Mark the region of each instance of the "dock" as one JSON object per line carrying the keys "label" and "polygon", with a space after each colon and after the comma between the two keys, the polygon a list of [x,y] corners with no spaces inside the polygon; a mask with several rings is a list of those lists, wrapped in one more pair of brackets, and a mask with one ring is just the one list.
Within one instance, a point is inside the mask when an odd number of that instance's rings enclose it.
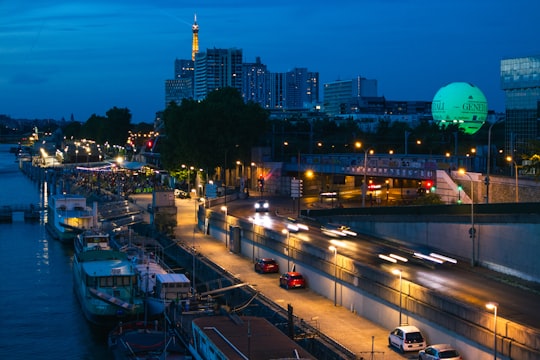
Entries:
{"label": "dock", "polygon": [[41,205],[37,204],[17,204],[13,205],[0,205],[0,223],[7,223],[21,221],[39,221],[42,213],[44,209]]}

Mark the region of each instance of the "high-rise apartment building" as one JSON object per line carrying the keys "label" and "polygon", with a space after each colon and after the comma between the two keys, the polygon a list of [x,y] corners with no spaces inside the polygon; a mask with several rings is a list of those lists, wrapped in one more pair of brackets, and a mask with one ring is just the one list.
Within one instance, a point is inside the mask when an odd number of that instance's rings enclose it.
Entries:
{"label": "high-rise apartment building", "polygon": [[265,97],[265,77],[267,73],[267,69],[266,65],[262,64],[260,57],[257,57],[255,63],[244,63],[242,73],[242,96],[245,102],[251,101],[263,105]]}
{"label": "high-rise apartment building", "polygon": [[286,105],[286,78],[285,73],[267,73],[265,77],[264,92],[264,96],[263,103],[259,102],[263,108],[271,110],[285,109]]}
{"label": "high-rise apartment building", "polygon": [[319,97],[319,74],[316,72],[310,72],[305,68],[295,68],[286,73],[286,95],[285,108],[288,110],[299,110],[309,108],[318,103]]}
{"label": "high-rise apartment building", "polygon": [[195,87],[194,98],[198,100],[204,99],[209,93],[215,90],[227,87],[231,87],[236,89],[242,94],[242,50],[233,48],[227,49],[219,49],[213,48],[206,51],[197,53],[195,57]]}
{"label": "high-rise apartment building", "polygon": [[230,87],[237,89],[241,94],[245,102],[251,101],[259,104],[264,108],[271,110],[295,110],[313,109],[319,103],[319,73],[310,71],[306,68],[295,68],[285,73],[270,73],[258,56],[254,63],[243,63],[243,57],[242,50],[234,48],[226,49],[208,49],[204,52],[199,52],[199,26],[195,14],[192,29],[192,60],[175,59],[174,79],[165,80],[165,107],[172,101],[180,104],[183,99],[190,98],[202,101],[210,92],[221,88]]}
{"label": "high-rise apartment building", "polygon": [[529,154],[533,147],[530,140],[536,140],[540,139],[540,55],[526,57],[505,59],[501,60],[501,87],[505,94],[506,111],[505,130],[505,146],[506,154],[519,163],[522,154]]}

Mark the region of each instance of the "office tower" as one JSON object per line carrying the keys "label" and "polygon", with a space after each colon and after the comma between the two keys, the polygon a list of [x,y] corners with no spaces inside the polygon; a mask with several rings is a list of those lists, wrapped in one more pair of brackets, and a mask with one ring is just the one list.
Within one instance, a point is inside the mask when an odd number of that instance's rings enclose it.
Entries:
{"label": "office tower", "polygon": [[195,62],[195,56],[199,51],[198,37],[199,27],[197,23],[196,13],[194,16],[194,22],[192,26],[192,55],[191,60]]}
{"label": "office tower", "polygon": [[166,80],[165,83],[165,107],[167,107],[172,100],[178,104],[182,103],[182,99],[189,99],[193,98],[193,94],[194,68],[193,61],[185,59],[176,59],[174,65],[174,79]]}
{"label": "office tower", "polygon": [[244,63],[242,73],[242,96],[245,102],[251,101],[264,106],[265,92],[265,77],[267,73],[267,69],[266,65],[262,64],[260,57],[257,57],[255,63]]}
{"label": "office tower", "polygon": [[365,103],[364,98],[373,98],[377,97],[377,80],[364,78],[360,76],[350,80],[337,81],[332,83],[328,83],[324,85],[324,89],[323,102],[324,110],[328,115],[333,116],[340,114],[349,114],[357,112],[363,105]]}
{"label": "office tower", "polygon": [[540,139],[540,55],[526,57],[505,59],[501,60],[501,87],[505,94],[506,110],[505,133],[505,148],[507,156],[511,156],[517,162],[521,161],[521,155],[530,153],[533,147],[530,141]]}
{"label": "office tower", "polygon": [[195,55],[195,86],[194,99],[199,100],[204,99],[209,93],[215,90],[227,87],[231,87],[237,89],[241,94],[242,90],[242,50],[233,48],[227,49],[209,49],[205,52],[200,52]]}

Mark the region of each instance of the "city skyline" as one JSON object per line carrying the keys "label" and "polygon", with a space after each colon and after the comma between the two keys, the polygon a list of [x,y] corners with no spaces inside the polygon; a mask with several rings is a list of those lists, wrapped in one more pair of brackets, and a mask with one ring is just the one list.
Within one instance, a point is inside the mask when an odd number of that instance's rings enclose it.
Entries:
{"label": "city skyline", "polygon": [[379,95],[391,100],[414,100],[431,101],[438,89],[451,82],[464,81],[476,85],[486,96],[489,110],[504,111],[504,94],[500,86],[500,61],[505,58],[539,55],[540,49],[537,39],[540,27],[534,16],[540,12],[540,3],[525,0],[471,1],[461,0],[440,4],[424,0],[342,1],[331,8],[321,1],[273,2],[194,2],[188,6],[167,1],[103,2],[75,3],[57,0],[44,5],[38,0],[21,3],[10,0],[0,5],[4,18],[1,24],[0,57],[0,113],[15,118],[48,118],[69,120],[72,113],[77,121],[86,121],[92,114],[103,115],[112,107],[129,108],[133,117],[132,122],[152,122],[157,111],[163,110],[164,81],[173,77],[175,59],[190,59],[191,55],[193,17],[196,13],[199,30],[199,51],[203,52],[208,48],[242,48],[244,62],[254,62],[258,56],[271,72],[285,72],[299,66],[320,73],[321,90],[325,83],[361,76],[378,81]]}

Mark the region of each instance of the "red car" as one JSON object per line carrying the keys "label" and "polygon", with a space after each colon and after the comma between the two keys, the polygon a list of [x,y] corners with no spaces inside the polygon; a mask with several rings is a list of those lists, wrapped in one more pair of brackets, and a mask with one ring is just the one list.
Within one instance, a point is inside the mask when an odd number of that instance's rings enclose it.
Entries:
{"label": "red car", "polygon": [[259,273],[278,273],[279,271],[279,266],[278,264],[274,259],[270,258],[260,258],[258,259],[257,259],[254,266],[254,270]]}
{"label": "red car", "polygon": [[280,281],[280,285],[281,287],[285,287],[286,289],[295,288],[305,288],[306,286],[305,278],[299,273],[297,272],[288,272],[281,275],[279,281]]}

